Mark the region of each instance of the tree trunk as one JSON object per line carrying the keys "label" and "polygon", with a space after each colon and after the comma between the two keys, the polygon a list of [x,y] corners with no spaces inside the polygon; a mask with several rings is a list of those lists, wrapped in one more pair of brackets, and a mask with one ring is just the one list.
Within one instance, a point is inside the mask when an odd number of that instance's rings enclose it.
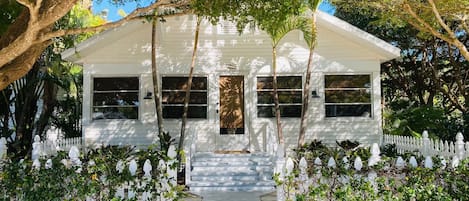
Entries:
{"label": "tree trunk", "polygon": [[277,57],[276,46],[273,46],[272,49],[273,59],[272,57],[273,75],[273,86],[274,98],[275,112],[277,128],[278,142],[280,144],[284,144],[284,138],[282,130],[281,121],[281,114],[280,110],[278,92],[277,73],[277,68],[276,59]]}
{"label": "tree trunk", "polygon": [[36,123],[36,130],[35,135],[39,135],[44,140],[43,135],[47,129],[49,124],[49,118],[51,117],[55,107],[57,104],[57,94],[58,88],[56,84],[55,84],[50,80],[46,80],[44,83],[44,93],[42,97],[43,101],[43,104],[42,111],[38,120]]}
{"label": "tree trunk", "polygon": [[183,150],[184,146],[184,141],[186,128],[187,118],[189,106],[190,96],[190,92],[192,84],[193,73],[195,66],[198,45],[200,26],[202,18],[201,18],[197,16],[197,21],[195,34],[194,39],[194,43],[192,57],[190,69],[185,96],[184,103],[184,109],[182,119],[180,136],[178,148],[179,152],[178,153],[178,159],[180,159],[180,151]]}
{"label": "tree trunk", "polygon": [[156,31],[158,22],[156,16],[152,21],[152,51],[151,55],[152,65],[152,74],[153,84],[154,102],[156,107],[156,111],[158,128],[158,136],[160,137],[164,134],[163,119],[162,106],[160,93],[159,88],[159,72],[158,67],[156,62],[156,58],[157,38]]}
{"label": "tree trunk", "polygon": [[300,131],[298,141],[298,148],[302,147],[305,143],[305,135],[307,123],[307,118],[309,114],[309,99],[311,88],[311,75],[313,67],[313,62],[314,50],[316,46],[317,42],[317,37],[316,16],[313,12],[312,19],[312,33],[311,31],[312,36],[311,40],[310,51],[307,67],[305,78],[305,84],[303,90],[303,98],[302,109],[300,127]]}

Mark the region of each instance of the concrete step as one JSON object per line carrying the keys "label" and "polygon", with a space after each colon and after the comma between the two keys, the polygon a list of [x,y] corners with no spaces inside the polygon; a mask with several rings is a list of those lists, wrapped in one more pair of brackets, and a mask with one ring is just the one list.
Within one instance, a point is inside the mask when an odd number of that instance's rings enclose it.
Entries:
{"label": "concrete step", "polygon": [[252,171],[263,172],[272,171],[273,168],[270,166],[224,166],[207,166],[205,167],[201,166],[195,167],[193,167],[193,171],[192,172],[217,172],[227,171],[238,172],[248,172]]}
{"label": "concrete step", "polygon": [[232,166],[230,167],[239,166],[271,166],[274,164],[270,161],[236,161],[238,160],[230,161],[221,160],[217,161],[209,161],[205,160],[207,161],[194,161],[191,165],[195,167],[200,166],[204,167],[211,166]]}
{"label": "concrete step", "polygon": [[191,191],[269,191],[274,189],[275,185],[274,181],[272,180],[273,170],[273,164],[270,157],[265,154],[225,154],[203,153],[198,153],[192,158],[191,177],[191,181],[188,185]]}
{"label": "concrete step", "polygon": [[224,181],[226,182],[219,181],[215,182],[211,181],[200,181],[193,184],[192,186],[201,187],[221,187],[240,186],[271,186],[275,185],[275,182],[273,181]]}
{"label": "concrete step", "polygon": [[275,187],[271,186],[232,186],[228,187],[192,187],[189,189],[193,192],[246,192],[265,191],[271,191],[275,190]]}
{"label": "concrete step", "polygon": [[207,176],[191,176],[193,182],[194,181],[212,182],[216,182],[235,181],[260,181],[260,177],[255,174],[254,175],[238,176],[223,176],[225,175],[219,176],[213,176],[213,175],[209,177]]}

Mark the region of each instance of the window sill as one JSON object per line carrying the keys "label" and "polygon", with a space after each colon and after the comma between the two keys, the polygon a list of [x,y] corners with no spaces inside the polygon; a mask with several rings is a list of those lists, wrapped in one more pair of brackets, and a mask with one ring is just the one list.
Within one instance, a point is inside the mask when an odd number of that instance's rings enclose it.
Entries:
{"label": "window sill", "polygon": [[374,117],[368,118],[370,117],[324,117],[324,120],[327,121],[345,122],[373,122],[377,121]]}
{"label": "window sill", "polygon": [[98,119],[96,120],[92,120],[89,124],[89,125],[110,124],[125,124],[136,125],[140,125],[143,123],[140,120],[136,119]]}

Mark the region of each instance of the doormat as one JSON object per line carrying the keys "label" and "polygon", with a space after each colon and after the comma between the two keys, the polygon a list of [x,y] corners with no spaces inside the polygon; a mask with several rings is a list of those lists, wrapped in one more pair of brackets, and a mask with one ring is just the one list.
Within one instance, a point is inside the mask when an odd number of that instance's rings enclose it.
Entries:
{"label": "doormat", "polygon": [[214,153],[219,154],[248,154],[251,152],[247,150],[217,150],[219,151],[215,151]]}

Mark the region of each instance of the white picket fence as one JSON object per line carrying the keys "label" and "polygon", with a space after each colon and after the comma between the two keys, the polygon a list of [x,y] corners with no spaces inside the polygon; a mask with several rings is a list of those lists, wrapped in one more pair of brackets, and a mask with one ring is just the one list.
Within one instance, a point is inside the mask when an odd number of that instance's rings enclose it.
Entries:
{"label": "white picket fence", "polygon": [[420,156],[442,156],[446,158],[451,158],[456,155],[460,159],[464,159],[469,157],[469,142],[464,142],[464,138],[461,132],[456,135],[456,142],[430,139],[427,131],[424,131],[422,137],[423,138],[419,138],[408,136],[386,135],[383,136],[383,144],[395,144],[398,154],[409,153],[414,153]]}
{"label": "white picket fence", "polygon": [[68,151],[73,147],[77,147],[78,149],[82,149],[83,147],[83,142],[82,137],[68,138],[58,139],[53,141],[51,140],[41,140],[41,138],[37,135],[36,135],[33,142],[32,147],[33,147],[32,156],[33,160],[36,158],[43,156],[47,156],[54,155],[59,151]]}
{"label": "white picket fence", "polygon": [[[330,156],[325,166],[323,161],[319,158],[315,158],[313,164],[308,164],[307,160],[303,157],[299,160],[298,164],[299,174],[294,173],[295,164],[293,159],[289,157],[285,159],[281,150],[277,153],[277,161],[275,169],[275,173],[279,175],[278,179],[283,184],[277,187],[277,201],[295,200],[295,196],[299,194],[307,194],[309,191],[311,186],[316,186],[321,183],[330,186],[334,182],[338,182],[330,178],[325,178],[321,173],[322,168],[337,168],[339,162],[341,165],[347,169],[351,169],[355,171],[354,176],[340,175],[338,177],[339,182],[343,183],[347,183],[356,178],[364,178],[376,186],[377,173],[371,168],[364,171],[363,170],[365,166],[372,167],[381,162],[380,151],[378,144],[374,143],[370,149],[371,155],[368,161],[363,161],[358,155],[351,163],[349,158],[345,157],[337,163],[334,158]],[[407,162],[400,156],[396,159],[394,164],[385,165],[388,171],[394,170],[401,179],[405,178],[405,171],[399,172],[406,167],[410,167],[415,168],[419,166],[431,169],[435,167],[431,156],[426,156],[423,162],[418,162],[415,156],[411,156]],[[439,164],[440,168],[450,170],[459,166],[460,162],[458,156],[454,155],[450,161],[450,165],[443,157]],[[288,177],[294,177],[292,181],[296,185],[293,187],[288,187],[286,183],[290,178]],[[317,173],[310,177],[308,173],[308,169],[312,169]],[[327,182],[333,182],[330,184]]]}

